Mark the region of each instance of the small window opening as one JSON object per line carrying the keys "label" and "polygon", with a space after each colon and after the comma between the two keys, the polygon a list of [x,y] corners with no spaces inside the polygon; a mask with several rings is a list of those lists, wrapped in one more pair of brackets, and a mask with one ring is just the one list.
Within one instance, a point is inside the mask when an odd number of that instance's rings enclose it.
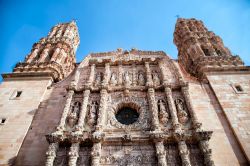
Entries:
{"label": "small window opening", "polygon": [[202,48],[203,51],[206,56],[210,56],[209,50],[206,48]]}
{"label": "small window opening", "polygon": [[20,97],[22,93],[22,91],[17,91],[16,96],[16,98]]}
{"label": "small window opening", "polygon": [[1,124],[4,124],[6,122],[6,118],[1,118],[0,121]]}
{"label": "small window opening", "polygon": [[239,92],[243,92],[243,90],[241,86],[239,85],[235,85],[235,89]]}

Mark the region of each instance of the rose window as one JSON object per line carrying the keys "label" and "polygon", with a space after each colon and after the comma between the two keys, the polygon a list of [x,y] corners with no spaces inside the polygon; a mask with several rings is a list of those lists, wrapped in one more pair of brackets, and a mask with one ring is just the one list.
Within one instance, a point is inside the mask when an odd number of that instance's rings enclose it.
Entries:
{"label": "rose window", "polygon": [[118,110],[115,116],[118,121],[123,124],[128,125],[132,124],[137,121],[137,120],[139,117],[139,112],[138,114],[137,110],[134,109],[129,107],[122,107],[122,108]]}

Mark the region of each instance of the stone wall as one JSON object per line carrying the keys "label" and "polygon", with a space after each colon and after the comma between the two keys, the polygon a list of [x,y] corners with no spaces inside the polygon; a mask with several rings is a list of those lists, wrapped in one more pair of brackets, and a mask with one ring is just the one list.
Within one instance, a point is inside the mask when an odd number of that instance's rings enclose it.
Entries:
{"label": "stone wall", "polygon": [[[48,78],[32,78],[12,79],[8,79],[4,80],[0,86],[0,119],[6,119],[3,124],[0,125],[0,165],[4,165],[11,164],[16,158],[18,152],[22,144],[26,134],[29,129],[31,130],[30,126],[39,104],[43,99],[44,95],[46,92],[47,88],[51,83],[51,79],[47,77]],[[20,97],[16,97],[17,93],[20,93],[21,91]],[[1,120],[2,124],[4,122]]]}
{"label": "stone wall", "polygon": [[249,96],[250,90],[250,76],[249,72],[242,72],[234,72],[228,73],[230,72],[211,73],[207,75],[210,84],[215,94],[218,101],[222,108],[222,110],[227,120],[230,124],[231,129],[239,142],[241,147],[247,158],[248,162],[250,161],[250,94]]}
{"label": "stone wall", "polygon": [[31,166],[37,166],[44,165],[46,157],[46,152],[48,148],[48,143],[47,143],[45,135],[53,131],[59,122],[62,112],[63,108],[66,98],[66,88],[70,79],[71,79],[71,75],[62,81],[49,87],[46,92],[38,108],[33,120],[30,128],[21,147],[17,157],[15,165],[20,166],[28,165]]}

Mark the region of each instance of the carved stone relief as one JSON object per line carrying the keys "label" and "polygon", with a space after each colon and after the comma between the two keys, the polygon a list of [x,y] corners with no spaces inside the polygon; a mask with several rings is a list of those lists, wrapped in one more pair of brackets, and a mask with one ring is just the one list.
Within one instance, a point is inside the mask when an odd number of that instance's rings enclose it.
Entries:
{"label": "carved stone relief", "polygon": [[158,103],[158,114],[160,123],[164,126],[167,124],[170,118],[170,114],[169,114],[167,106],[165,101],[163,100],[159,100]]}
{"label": "carved stone relief", "polygon": [[181,163],[181,158],[179,154],[178,147],[176,144],[171,144],[171,143],[169,144],[165,144],[166,156],[167,165],[170,166],[179,166],[183,165]]}
{"label": "carved stone relief", "polygon": [[[112,100],[107,110],[109,111],[108,114],[108,126],[112,126],[116,128],[125,129],[145,129],[149,128],[150,123],[149,121],[148,106],[147,102],[145,98],[145,93],[143,97],[139,95],[141,94],[137,93],[137,97],[131,94],[131,97],[126,97],[121,93],[115,93],[111,95],[111,98]],[[129,107],[138,111],[139,117],[137,121],[135,123],[128,125],[121,124],[116,118],[115,116],[118,110],[123,107]]]}
{"label": "carved stone relief", "polygon": [[103,80],[103,73],[101,72],[97,72],[96,75],[94,85],[97,86],[101,84]]}
{"label": "carved stone relief", "polygon": [[177,114],[179,121],[181,124],[185,124],[188,120],[188,115],[186,107],[183,99],[179,98],[178,98],[174,100],[176,101],[175,102],[177,110]]}
{"label": "carved stone relief", "polygon": [[111,75],[110,81],[110,85],[113,86],[117,84],[117,75],[114,71]]}
{"label": "carved stone relief", "polygon": [[81,103],[79,101],[75,101],[71,106],[69,113],[67,117],[67,123],[66,123],[69,128],[73,128],[77,122],[79,117],[79,115],[81,108]]}
{"label": "carved stone relief", "polygon": [[109,145],[102,147],[102,153],[100,161],[101,165],[123,166],[127,165],[128,166],[144,166],[157,165],[157,160],[155,150],[153,146],[151,145],[126,145],[120,146],[122,145],[108,146]]}
{"label": "carved stone relief", "polygon": [[138,81],[137,82],[139,83],[136,83],[140,86],[144,86],[145,84],[145,77],[143,72],[141,71],[139,71],[138,76]]}
{"label": "carved stone relief", "polygon": [[87,123],[90,127],[94,127],[96,125],[98,112],[99,105],[98,101],[93,101],[89,104],[88,109],[89,107],[88,112],[87,119]]}
{"label": "carved stone relief", "polygon": [[152,76],[153,82],[155,86],[159,86],[161,83],[158,72],[155,70],[153,71],[152,72]]}

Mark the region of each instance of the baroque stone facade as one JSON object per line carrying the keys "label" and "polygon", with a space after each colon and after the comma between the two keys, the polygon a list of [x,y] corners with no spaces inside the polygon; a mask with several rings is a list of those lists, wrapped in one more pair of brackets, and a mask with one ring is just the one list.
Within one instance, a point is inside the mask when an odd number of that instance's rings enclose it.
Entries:
{"label": "baroque stone facade", "polygon": [[[135,49],[127,50],[118,49],[110,52],[88,54],[80,64],[75,63],[75,53],[80,41],[76,24],[75,22],[59,24],[52,28],[48,36],[35,43],[32,50],[23,63],[18,63],[12,73],[3,74],[4,81],[1,86],[1,98],[11,95],[4,103],[0,103],[4,113],[0,115],[4,121],[0,128],[4,134],[0,139],[0,165],[33,165],[60,166],[64,165],[75,166],[82,165],[105,166],[131,166],[148,165],[170,166],[181,165],[185,166],[242,165],[249,165],[250,153],[250,95],[250,68],[244,65],[239,57],[231,55],[230,51],[223,44],[221,39],[212,32],[207,30],[201,21],[193,19],[185,19],[179,18],[177,22],[174,34],[174,41],[178,49],[178,62],[172,59],[162,51],[143,51]],[[35,88],[42,89],[35,97],[31,95]],[[32,82],[36,83],[36,87],[25,89]],[[18,124],[23,129],[21,134],[16,128]],[[33,97],[28,100],[24,97],[25,93]],[[10,136],[7,131],[14,131],[17,133]],[[19,112],[15,110],[27,106]],[[15,105],[11,108],[9,102]],[[11,114],[5,113],[10,110]]]}

